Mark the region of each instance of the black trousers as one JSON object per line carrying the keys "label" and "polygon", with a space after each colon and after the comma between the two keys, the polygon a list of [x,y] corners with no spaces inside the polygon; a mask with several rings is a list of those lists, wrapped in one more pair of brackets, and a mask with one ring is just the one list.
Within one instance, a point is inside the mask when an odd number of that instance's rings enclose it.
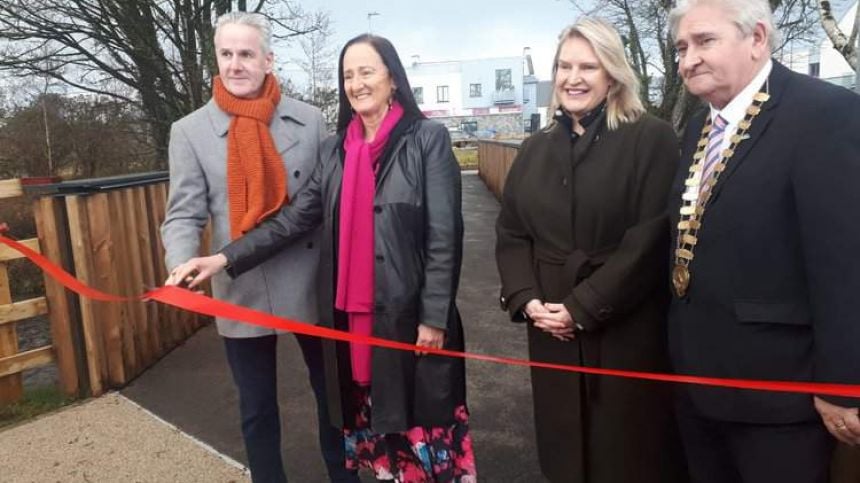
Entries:
{"label": "black trousers", "polygon": [[677,405],[677,414],[682,441],[687,458],[692,483],[828,483],[830,464],[835,441],[820,421],[814,421],[782,425],[741,423],[709,419],[698,413],[689,400],[680,395]]}
{"label": "black trousers", "polygon": [[[277,335],[250,338],[224,338],[227,357],[239,395],[242,432],[253,483],[282,483],[287,481],[281,454],[281,429],[277,396],[276,358]],[[295,334],[308,369],[310,382],[317,402],[319,442],[330,480],[334,482],[359,482],[356,472],[346,470],[344,443],[341,429],[330,425],[328,418],[321,344],[318,338]]]}

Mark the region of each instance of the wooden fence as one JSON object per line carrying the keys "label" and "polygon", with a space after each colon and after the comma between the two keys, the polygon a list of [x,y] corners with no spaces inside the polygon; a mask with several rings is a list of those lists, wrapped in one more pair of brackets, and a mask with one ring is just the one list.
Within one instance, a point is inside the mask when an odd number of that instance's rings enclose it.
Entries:
{"label": "wooden fence", "polygon": [[478,142],[478,169],[479,175],[490,190],[493,192],[497,199],[500,199],[504,185],[508,172],[519,149],[519,142],[513,141],[500,141],[482,140]]}
{"label": "wooden fence", "polygon": [[[111,294],[134,296],[161,284],[166,277],[159,227],[164,218],[167,193],[166,173],[152,175],[88,180],[58,184],[40,188],[33,203],[38,233],[38,245],[34,239],[27,242],[88,285]],[[99,395],[111,388],[123,386],[198,329],[207,319],[170,307],[135,301],[121,303],[96,301],[72,295],[46,277],[46,300],[51,316],[53,344],[43,350],[39,363],[58,362],[62,390],[71,396],[86,393]],[[25,366],[0,358],[0,376],[4,367],[20,381],[20,370],[36,366],[36,361]],[[26,353],[13,357],[29,361],[37,358]],[[7,343],[6,352],[12,351],[12,345]]]}
{"label": "wooden fence", "polygon": [[[62,289],[58,291],[56,285],[46,278],[46,296],[18,301],[12,301],[10,281],[8,277],[8,262],[22,258],[21,254],[0,246],[0,404],[17,401],[23,394],[22,374],[25,370],[39,368],[56,362],[60,386],[66,394],[77,394],[79,383],[75,353],[72,335],[73,330],[68,312],[57,307],[49,312],[48,296],[65,299]],[[49,314],[52,344],[36,348],[23,352],[19,352],[18,334],[16,328],[18,321]],[[25,196],[20,180],[0,181],[0,199],[9,199]],[[35,251],[41,251],[39,240],[34,238],[19,241]]]}

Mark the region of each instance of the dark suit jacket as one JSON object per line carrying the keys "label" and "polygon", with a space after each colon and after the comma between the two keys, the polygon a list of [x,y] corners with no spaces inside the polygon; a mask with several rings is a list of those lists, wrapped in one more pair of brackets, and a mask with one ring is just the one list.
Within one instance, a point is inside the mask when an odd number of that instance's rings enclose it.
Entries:
{"label": "dark suit jacket", "polygon": [[[673,298],[669,319],[670,351],[677,373],[735,378],[860,383],[860,233],[860,225],[856,218],[860,203],[860,95],[792,71],[775,62],[769,80],[770,100],[766,103],[720,179],[705,212],[694,259],[691,264],[692,280],[686,299]],[[817,419],[810,395],[689,387],[682,390],[701,413],[714,419],[758,423],[785,423]],[[684,182],[707,111],[692,118],[684,138],[681,166],[674,183],[670,200],[673,240],[677,237],[678,210]],[[838,404],[856,407],[860,400],[827,398]]]}

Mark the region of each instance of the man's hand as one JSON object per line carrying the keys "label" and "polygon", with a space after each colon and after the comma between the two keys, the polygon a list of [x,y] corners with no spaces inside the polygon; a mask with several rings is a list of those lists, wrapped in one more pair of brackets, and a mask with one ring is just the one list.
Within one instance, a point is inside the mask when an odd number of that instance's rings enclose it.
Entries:
{"label": "man's hand", "polygon": [[165,285],[177,286],[186,285],[189,289],[193,289],[222,270],[227,264],[227,258],[222,254],[219,253],[213,256],[193,258],[184,263],[177,266],[171,271],[169,276],[165,282]]}
{"label": "man's hand", "polygon": [[835,405],[828,402],[818,397],[814,397],[815,408],[819,413],[826,428],[836,439],[851,446],[860,445],[860,418],[858,418],[858,407],[848,408]]}

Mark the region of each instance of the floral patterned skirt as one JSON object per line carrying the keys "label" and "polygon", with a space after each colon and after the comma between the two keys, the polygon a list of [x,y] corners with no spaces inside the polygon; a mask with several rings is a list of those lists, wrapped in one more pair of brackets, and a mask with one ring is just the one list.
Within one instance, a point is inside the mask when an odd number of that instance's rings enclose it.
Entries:
{"label": "floral patterned skirt", "polygon": [[414,427],[401,433],[373,433],[370,428],[371,403],[369,386],[354,386],[351,399],[356,409],[355,427],[344,431],[346,450],[346,465],[348,469],[366,468],[372,470],[378,480],[408,483],[440,482],[473,483],[477,482],[474,455],[468,425],[468,413],[464,405],[455,409],[455,423],[447,427]]}

